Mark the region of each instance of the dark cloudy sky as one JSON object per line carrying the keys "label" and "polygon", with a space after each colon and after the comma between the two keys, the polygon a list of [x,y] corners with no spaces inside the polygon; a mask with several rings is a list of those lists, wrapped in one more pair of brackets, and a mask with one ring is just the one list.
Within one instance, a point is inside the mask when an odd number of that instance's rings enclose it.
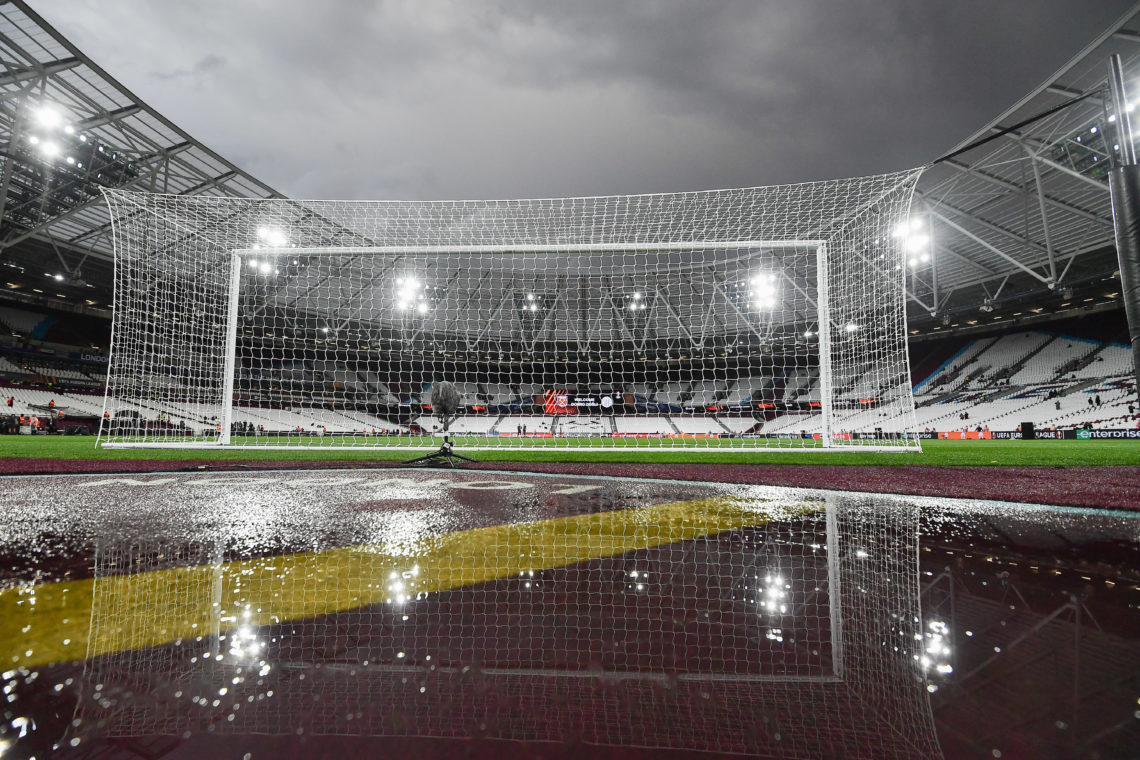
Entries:
{"label": "dark cloudy sky", "polygon": [[968,136],[1060,66],[1129,7],[1127,0],[770,0],[737,3],[708,0],[560,0],[553,2],[458,0],[188,0],[33,0],[35,8],[111,74],[195,137],[287,195],[295,197],[369,199],[536,197],[668,191],[780,183],[890,171],[925,163]]}

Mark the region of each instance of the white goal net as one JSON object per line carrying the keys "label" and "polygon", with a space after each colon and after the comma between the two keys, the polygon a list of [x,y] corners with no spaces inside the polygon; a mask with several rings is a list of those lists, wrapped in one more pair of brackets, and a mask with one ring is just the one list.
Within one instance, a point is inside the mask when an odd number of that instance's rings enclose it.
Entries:
{"label": "white goal net", "polygon": [[[465,449],[634,447],[707,449],[804,447],[918,450],[906,345],[904,242],[892,232],[906,224],[917,171],[785,186],[656,195],[511,201],[347,202],[191,197],[109,190],[116,258],[115,313],[102,443],[109,446],[205,446],[435,449],[445,433]],[[446,382],[459,402],[453,411],[431,401]]]}

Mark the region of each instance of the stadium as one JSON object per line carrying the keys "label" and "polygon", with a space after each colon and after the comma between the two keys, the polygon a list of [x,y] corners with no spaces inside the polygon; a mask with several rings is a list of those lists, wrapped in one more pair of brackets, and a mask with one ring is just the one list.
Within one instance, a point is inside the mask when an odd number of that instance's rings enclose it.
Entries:
{"label": "stadium", "polygon": [[2,174],[0,181],[0,478],[0,644],[4,689],[0,757],[466,757],[1125,758],[1140,744],[1137,714],[1140,464],[1140,183],[1130,115],[1140,98],[1140,6],[1117,18],[1030,92],[926,165],[852,177],[724,189],[523,199],[306,201],[278,191],[161,114],[22,0],[0,6]]}

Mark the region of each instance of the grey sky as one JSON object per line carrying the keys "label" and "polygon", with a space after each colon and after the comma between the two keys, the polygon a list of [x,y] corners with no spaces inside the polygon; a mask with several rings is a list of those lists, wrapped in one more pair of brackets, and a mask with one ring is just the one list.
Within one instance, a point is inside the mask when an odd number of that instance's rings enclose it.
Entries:
{"label": "grey sky", "polygon": [[1126,0],[855,0],[763,2],[568,0],[558,2],[400,1],[194,0],[190,2],[141,2],[137,0],[40,0],[34,7],[112,75],[201,141],[292,197],[367,199],[535,197],[669,191],[780,183],[890,171],[927,162],[974,131],[1051,73],[1128,8]]}

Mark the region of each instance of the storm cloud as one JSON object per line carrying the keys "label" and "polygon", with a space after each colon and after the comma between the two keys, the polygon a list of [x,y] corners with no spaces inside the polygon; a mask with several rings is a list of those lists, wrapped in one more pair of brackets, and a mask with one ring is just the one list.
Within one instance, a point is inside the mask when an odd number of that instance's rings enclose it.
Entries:
{"label": "storm cloud", "polygon": [[657,1],[474,2],[467,0],[314,3],[291,0],[199,0],[189,3],[142,3],[126,0],[54,0],[36,9],[103,68],[202,142],[292,197],[367,199],[537,197],[668,191],[782,183],[895,170],[926,163],[971,134],[1058,68],[1130,6],[1124,0],[1041,0],[1037,2],[880,0],[735,2]]}

